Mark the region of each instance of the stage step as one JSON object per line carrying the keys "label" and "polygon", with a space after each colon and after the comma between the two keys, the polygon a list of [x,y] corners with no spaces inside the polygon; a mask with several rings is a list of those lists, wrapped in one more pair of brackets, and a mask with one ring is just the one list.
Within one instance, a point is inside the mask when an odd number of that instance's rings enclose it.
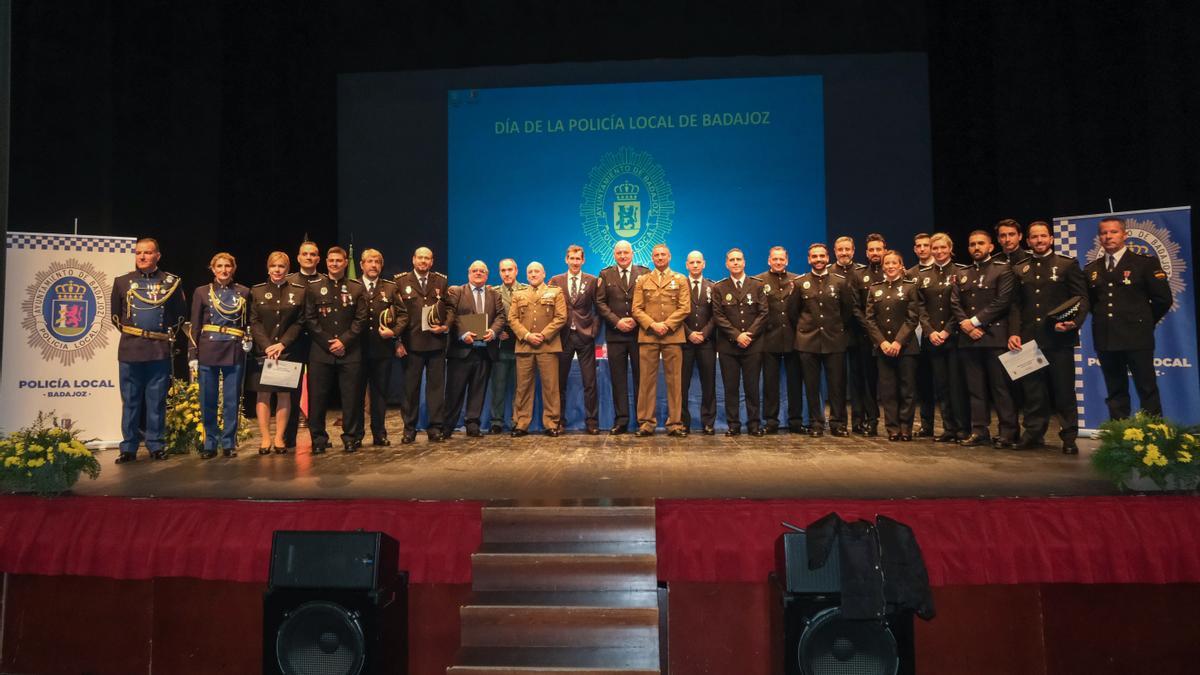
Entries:
{"label": "stage step", "polygon": [[483,543],[504,542],[655,542],[655,509],[651,507],[490,507],[482,509]]}
{"label": "stage step", "polygon": [[461,642],[455,665],[447,670],[448,675],[529,675],[550,673],[647,675],[660,672],[661,611],[659,606],[654,507],[488,507],[483,510],[482,546],[472,557],[473,593],[466,605],[460,608]]}

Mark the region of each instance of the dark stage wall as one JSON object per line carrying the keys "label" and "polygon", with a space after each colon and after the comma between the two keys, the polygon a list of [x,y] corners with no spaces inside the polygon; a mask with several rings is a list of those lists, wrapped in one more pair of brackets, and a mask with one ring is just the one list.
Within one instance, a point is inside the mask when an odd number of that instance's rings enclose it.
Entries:
{"label": "dark stage wall", "polygon": [[[612,2],[608,3],[423,1],[390,4],[259,2],[167,3],[129,0],[76,3],[15,0],[13,14],[11,229],[66,230],[76,216],[88,234],[151,234],[163,240],[165,267],[200,283],[210,253],[226,248],[242,259],[242,281],[258,281],[267,251],[280,246],[292,252],[305,232],[327,246],[336,232],[336,75],[345,72],[412,70],[534,63],[821,53],[928,52],[936,225],[959,234],[1009,215],[1022,220],[1103,210],[1110,195],[1119,210],[1187,204],[1197,189],[1197,128],[1184,115],[1197,107],[1197,51],[1182,47],[1194,43],[1200,24],[1184,3],[1102,3],[1080,0],[1030,6],[999,3],[870,2],[766,3]],[[445,232],[419,233],[410,221],[411,238],[444,250]]]}

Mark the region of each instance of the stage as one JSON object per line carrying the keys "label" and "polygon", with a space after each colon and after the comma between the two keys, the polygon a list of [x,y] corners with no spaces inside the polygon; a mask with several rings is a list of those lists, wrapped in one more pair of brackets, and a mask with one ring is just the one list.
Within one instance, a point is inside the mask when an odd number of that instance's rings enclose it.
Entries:
{"label": "stage", "polygon": [[[535,434],[515,439],[506,434],[471,438],[459,431],[448,441],[430,444],[423,432],[412,445],[399,445],[401,420],[395,410],[387,418],[392,447],[376,448],[367,444],[357,453],[345,454],[337,443],[323,456],[311,456],[306,429],[300,431],[298,453],[285,455],[259,456],[257,434],[242,445],[237,458],[201,460],[196,454],[171,456],[167,461],[151,462],[142,450],[136,463],[115,466],[116,450],[101,451],[102,474],[96,481],[81,479],[73,494],[99,496],[247,499],[349,499],[366,498],[447,500],[455,499],[532,501],[679,498],[907,499],[912,498],[1089,496],[1117,494],[1115,487],[1095,475],[1088,461],[1096,442],[1081,438],[1079,456],[1064,456],[1055,443],[1042,450],[1017,452],[986,447],[966,448],[918,439],[908,443],[890,442],[885,437],[817,438],[786,433],[763,437],[690,434],[686,439],[669,438],[662,430],[653,438],[572,432],[556,439]],[[340,429],[330,426],[330,435],[336,439]]]}

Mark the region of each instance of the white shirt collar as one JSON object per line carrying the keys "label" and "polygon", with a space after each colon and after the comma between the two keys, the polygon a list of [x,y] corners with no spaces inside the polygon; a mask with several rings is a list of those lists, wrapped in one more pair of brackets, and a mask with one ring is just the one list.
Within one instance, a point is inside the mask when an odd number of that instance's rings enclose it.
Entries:
{"label": "white shirt collar", "polygon": [[[1114,267],[1119,265],[1120,261],[1127,249],[1127,246],[1122,246],[1119,250],[1111,254],[1113,259],[1113,263]],[[1106,256],[1111,255],[1106,253]]]}

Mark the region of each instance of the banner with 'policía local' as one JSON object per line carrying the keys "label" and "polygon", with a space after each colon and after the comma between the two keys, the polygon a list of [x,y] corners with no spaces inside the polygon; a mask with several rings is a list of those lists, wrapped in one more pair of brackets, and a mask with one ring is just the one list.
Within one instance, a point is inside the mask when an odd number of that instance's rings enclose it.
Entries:
{"label": "banner with 'polic\u00eda local'", "polygon": [[105,444],[120,441],[121,400],[118,379],[117,346],[120,335],[111,322],[110,296],[113,280],[129,270],[136,238],[42,233],[8,232],[5,288],[3,369],[0,381],[0,431],[11,432],[32,422],[39,412],[53,412],[60,425],[80,430],[81,437]]}
{"label": "banner with 'polic\u00eda local'", "polygon": [[[1155,329],[1154,363],[1164,416],[1182,424],[1200,424],[1200,374],[1196,371],[1197,353],[1194,281],[1192,269],[1190,206],[1054,218],[1059,252],[1078,258],[1082,267],[1103,254],[1098,237],[1098,226],[1101,219],[1118,218],[1124,222],[1127,234],[1126,244],[1130,251],[1156,257],[1167,276],[1173,298],[1172,308]],[[1091,325],[1081,330],[1081,346],[1076,355],[1076,394],[1082,428],[1095,429],[1108,418],[1105,384],[1093,343]],[[1131,381],[1129,386],[1134,411],[1139,409],[1136,391]]]}

